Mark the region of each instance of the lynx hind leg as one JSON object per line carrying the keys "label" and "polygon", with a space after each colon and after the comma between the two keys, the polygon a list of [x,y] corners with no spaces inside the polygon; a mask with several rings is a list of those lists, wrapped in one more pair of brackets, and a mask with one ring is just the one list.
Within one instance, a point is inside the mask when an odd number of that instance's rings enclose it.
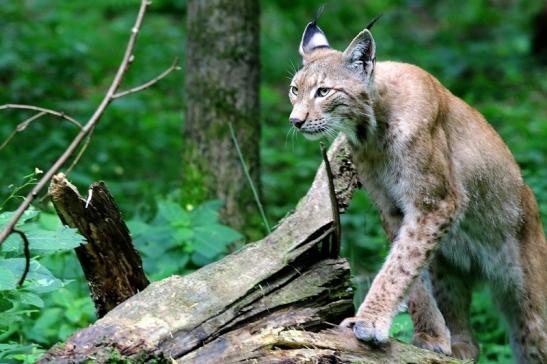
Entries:
{"label": "lynx hind leg", "polygon": [[439,253],[431,263],[431,279],[434,296],[440,311],[444,318],[450,333],[452,356],[461,359],[471,359],[476,361],[480,353],[478,343],[472,333],[470,318],[470,311],[472,287],[472,277],[460,271],[448,263]]}
{"label": "lynx hind leg", "polygon": [[522,198],[524,210],[523,223],[517,239],[506,243],[515,244],[519,247],[519,260],[515,264],[520,268],[522,275],[515,278],[506,290],[502,290],[497,287],[493,287],[492,291],[499,307],[507,320],[510,330],[510,338],[516,362],[523,364],[532,364],[547,363],[547,245],[536,202],[530,187],[524,186],[522,193]]}
{"label": "lynx hind leg", "polygon": [[451,355],[450,335],[444,319],[436,304],[431,291],[431,285],[429,271],[424,271],[411,288],[409,292],[408,303],[408,310],[411,316],[414,327],[414,333],[412,342],[415,346],[447,355]]}
{"label": "lynx hind leg", "polygon": [[528,294],[521,295],[516,302],[514,295],[507,297],[507,292],[504,296],[498,292],[497,302],[507,321],[510,329],[510,340],[516,362],[520,364],[542,364],[547,363],[547,335],[546,331],[547,323],[545,319],[545,314],[538,311]]}

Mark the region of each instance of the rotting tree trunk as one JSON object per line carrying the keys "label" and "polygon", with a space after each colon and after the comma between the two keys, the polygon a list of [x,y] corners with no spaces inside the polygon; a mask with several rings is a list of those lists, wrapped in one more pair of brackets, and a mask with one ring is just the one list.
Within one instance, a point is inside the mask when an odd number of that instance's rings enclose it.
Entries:
{"label": "rotting tree trunk", "polygon": [[64,174],[60,173],[53,177],[49,190],[53,203],[58,214],[64,224],[77,229],[86,239],[87,243],[75,249],[77,255],[89,285],[92,299],[95,304],[97,317],[102,317],[109,311],[127,299],[148,286],[149,282],[143,271],[141,258],[133,246],[129,231],[113,198],[103,182],[95,183],[89,189],[90,199],[87,201],[80,196],[76,187],[69,183]]}
{"label": "rotting tree trunk", "polygon": [[183,182],[186,198],[199,202],[208,199],[222,199],[226,205],[221,211],[221,220],[248,236],[259,236],[262,230],[256,203],[231,137],[229,123],[233,128],[252,179],[260,194],[260,174],[259,151],[260,132],[259,111],[259,0],[189,0],[187,7],[186,84],[185,90],[187,99],[184,134]]}
{"label": "rotting tree trunk", "polygon": [[[64,343],[53,348],[41,359],[42,363],[82,362],[91,356],[97,362],[106,362],[112,357],[128,359],[132,362],[199,363],[316,363],[320,362],[353,363],[460,363],[460,361],[416,348],[393,340],[383,348],[373,348],[357,341],[350,330],[339,328],[335,325],[353,312],[349,265],[344,258],[327,258],[328,252],[322,245],[327,244],[334,231],[334,223],[325,168],[321,166],[309,191],[296,208],[269,236],[193,273],[183,277],[175,276],[153,283],[143,291],[118,306],[93,325],[75,334]],[[343,211],[349,203],[352,192],[358,183],[345,140],[340,136],[330,148],[329,155],[333,171],[335,189],[339,207]]]}

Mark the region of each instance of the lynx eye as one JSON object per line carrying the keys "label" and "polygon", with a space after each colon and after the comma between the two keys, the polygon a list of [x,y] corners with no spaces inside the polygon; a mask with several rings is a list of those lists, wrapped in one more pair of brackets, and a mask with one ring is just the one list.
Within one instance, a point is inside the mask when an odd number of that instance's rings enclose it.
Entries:
{"label": "lynx eye", "polygon": [[321,88],[318,88],[316,93],[316,97],[324,97],[328,95],[330,93],[332,89],[323,87],[319,87]]}
{"label": "lynx eye", "polygon": [[290,86],[290,94],[295,95],[293,96],[298,96],[298,88],[295,86]]}

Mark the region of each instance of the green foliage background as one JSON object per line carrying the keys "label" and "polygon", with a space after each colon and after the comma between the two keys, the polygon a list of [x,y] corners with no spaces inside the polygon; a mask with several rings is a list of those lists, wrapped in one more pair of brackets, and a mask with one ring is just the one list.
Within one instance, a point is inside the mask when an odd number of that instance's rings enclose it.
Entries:
{"label": "green foliage background", "polygon": [[[525,177],[536,193],[544,222],[547,215],[547,107],[547,70],[531,53],[532,20],[543,4],[542,0],[457,1],[409,0],[343,0],[329,2],[320,23],[334,48],[343,49],[357,32],[376,14],[385,14],[372,31],[377,43],[378,60],[397,60],[416,64],[434,74],[449,89],[481,111],[504,138],[522,168]],[[175,273],[186,273],[221,256],[240,235],[216,223],[217,202],[185,201],[180,197],[189,186],[181,186],[181,157],[184,107],[183,72],[178,72],[142,93],[115,101],[97,128],[89,149],[69,178],[83,191],[95,180],[105,180],[119,203],[144,257],[147,274],[156,279]],[[56,1],[52,0],[0,1],[0,103],[25,103],[54,108],[85,122],[101,99],[120,61],[139,0]],[[321,159],[318,145],[299,136],[287,137],[290,105],[286,96],[288,79],[300,63],[297,48],[303,28],[321,1],[262,1],[261,28],[262,81],[261,86],[262,164],[264,201],[271,222],[284,216],[305,192]],[[24,290],[0,289],[0,312],[16,312],[14,324],[0,326],[0,360],[34,360],[40,352],[95,319],[82,274],[72,250],[46,252],[34,252],[35,261],[49,271],[58,282],[50,292],[34,292],[28,285]],[[168,67],[176,55],[184,59],[186,1],[154,0],[140,36],[133,64],[124,83],[125,87],[141,84]],[[43,118],[30,126],[1,151],[0,202],[25,182],[35,168],[46,170],[76,133],[75,128],[54,118]],[[344,254],[351,259],[359,292],[363,295],[388,248],[378,215],[364,193],[357,194],[348,214],[344,216]],[[507,337],[486,290],[474,296],[472,322],[482,346],[482,363],[512,363]],[[44,212],[28,220],[29,228],[56,231],[61,228],[47,203],[35,205]],[[0,112],[0,141],[7,137],[17,124],[32,114],[13,111]],[[397,317],[392,333],[407,340],[412,330],[406,313]],[[218,232],[207,241],[195,240],[196,229]],[[2,248],[0,259],[17,259],[20,253]],[[3,205],[3,211],[12,210],[20,200],[14,197]],[[215,228],[203,227],[203,215]],[[214,253],[203,243],[216,242]],[[229,239],[216,239],[227,234]]]}

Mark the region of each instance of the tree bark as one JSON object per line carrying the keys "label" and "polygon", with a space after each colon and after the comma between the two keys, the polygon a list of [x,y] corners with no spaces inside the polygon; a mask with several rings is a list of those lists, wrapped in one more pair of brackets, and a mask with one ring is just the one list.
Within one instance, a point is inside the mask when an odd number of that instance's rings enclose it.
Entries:
{"label": "tree bark", "polygon": [[230,134],[229,123],[233,128],[252,179],[260,194],[260,173],[259,150],[260,133],[259,112],[259,0],[189,0],[187,7],[187,19],[188,37],[186,49],[186,93],[187,99],[184,134],[184,189],[190,200],[201,202],[207,199],[220,198],[226,203],[221,213],[222,221],[249,236],[256,236],[260,228],[260,215]]}
{"label": "tree bark", "polygon": [[547,5],[544,5],[543,7],[532,20],[531,50],[532,52],[542,64],[547,64]]}
{"label": "tree bark", "polygon": [[149,282],[144,273],[140,256],[134,248],[129,232],[116,203],[103,182],[94,183],[89,190],[90,197],[89,201],[84,200],[79,194],[75,186],[69,183],[64,174],[60,173],[53,177],[49,190],[53,203],[58,214],[64,224],[77,229],[86,238],[87,243],[75,249],[77,255],[89,285],[91,297],[95,304],[96,313],[99,318],[128,298],[147,287]]}
{"label": "tree bark", "polygon": [[[283,220],[274,232],[262,240],[246,246],[241,250],[184,277],[176,276],[152,284],[143,291],[118,306],[93,325],[75,334],[64,343],[51,349],[39,362],[69,363],[82,362],[90,358],[100,363],[127,359],[131,362],[192,363],[355,363],[460,363],[460,361],[416,348],[393,340],[382,348],[370,347],[356,340],[351,330],[338,328],[336,324],[344,318],[353,314],[353,308],[349,266],[345,258],[328,258],[329,252],[323,245],[328,244],[335,229],[326,171],[322,165],[307,195],[301,200],[293,213]],[[344,212],[358,183],[345,140],[342,136],[334,142],[329,152],[334,178],[334,184],[339,209]]]}

